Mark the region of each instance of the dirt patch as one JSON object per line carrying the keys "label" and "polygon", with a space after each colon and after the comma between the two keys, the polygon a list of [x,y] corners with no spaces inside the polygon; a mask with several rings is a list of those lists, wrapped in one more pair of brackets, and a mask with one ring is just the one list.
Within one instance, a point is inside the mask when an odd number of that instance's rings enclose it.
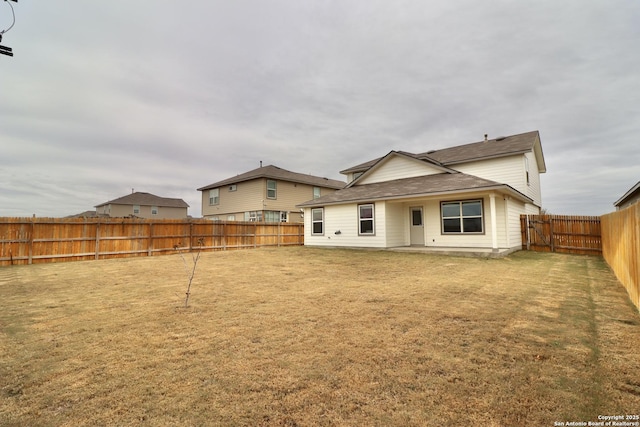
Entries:
{"label": "dirt patch", "polygon": [[295,247],[202,254],[193,283],[189,309],[183,308],[187,280],[180,256],[7,267],[0,271],[0,425],[283,425],[552,425],[556,421],[596,421],[599,414],[627,414],[640,407],[637,367],[640,363],[636,345],[640,340],[639,315],[601,258],[524,252],[496,260],[447,257],[433,255]]}

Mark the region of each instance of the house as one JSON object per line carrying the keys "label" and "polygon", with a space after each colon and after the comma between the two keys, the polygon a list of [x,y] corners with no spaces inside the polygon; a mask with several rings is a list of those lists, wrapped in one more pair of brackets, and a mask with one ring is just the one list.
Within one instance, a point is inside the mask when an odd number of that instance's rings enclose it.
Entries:
{"label": "house", "polygon": [[183,199],[161,197],[145,192],[131,192],[133,193],[101,204],[95,206],[97,215],[107,215],[111,217],[134,217],[147,218],[170,219],[182,219],[188,217],[187,211],[189,206]]}
{"label": "house", "polygon": [[640,201],[640,181],[639,181],[618,200],[614,204],[616,210],[620,210],[630,206]]}
{"label": "house", "polygon": [[202,193],[202,217],[214,220],[240,221],[289,222],[302,222],[302,216],[300,210],[296,205],[312,198],[317,198],[328,195],[345,186],[346,182],[311,175],[293,172],[272,165],[262,166],[242,174],[199,188]]}
{"label": "house", "polygon": [[521,248],[520,214],[539,214],[541,205],[540,174],[547,171],[538,130],[522,134],[488,140],[486,134],[484,141],[416,154],[402,151],[391,151],[385,156],[340,171],[348,177],[348,185],[337,192],[297,205],[304,209],[305,245],[379,248],[416,247],[438,250],[465,250],[505,254]]}

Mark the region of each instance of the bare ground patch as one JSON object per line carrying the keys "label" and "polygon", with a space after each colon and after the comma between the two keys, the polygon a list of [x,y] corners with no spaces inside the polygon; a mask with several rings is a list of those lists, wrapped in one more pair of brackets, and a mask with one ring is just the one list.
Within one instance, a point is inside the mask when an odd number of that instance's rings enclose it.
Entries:
{"label": "bare ground patch", "polygon": [[295,248],[203,253],[193,283],[189,309],[183,308],[186,281],[182,260],[177,256],[10,267],[0,269],[0,425],[252,425],[275,426],[338,425],[553,425],[554,421],[596,421],[599,414],[631,413],[640,407],[640,357],[636,348],[640,338],[640,317],[601,258],[521,252],[505,259],[493,260],[384,252]]}

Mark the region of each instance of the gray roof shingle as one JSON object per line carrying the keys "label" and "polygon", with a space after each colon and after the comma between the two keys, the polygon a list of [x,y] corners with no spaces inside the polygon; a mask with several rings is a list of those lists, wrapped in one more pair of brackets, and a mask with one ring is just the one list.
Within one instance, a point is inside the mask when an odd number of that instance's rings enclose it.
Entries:
{"label": "gray roof shingle", "polygon": [[[536,141],[539,140],[539,131],[532,131],[526,133],[504,137],[452,147],[415,154],[402,151],[400,153],[423,160],[427,160],[443,166],[450,166],[461,163],[491,158],[501,157],[523,153],[530,151],[534,148]],[[374,165],[380,158],[372,160],[352,167],[339,172],[343,174],[355,172],[365,171]]]}
{"label": "gray roof shingle", "polygon": [[354,186],[340,190],[328,195],[296,205],[302,207],[307,207],[368,201],[416,197],[447,193],[477,190],[500,189],[519,196],[525,200],[531,200],[526,196],[505,184],[462,173],[443,173],[439,174],[428,175]]}
{"label": "gray roof shingle", "polygon": [[266,178],[286,181],[305,184],[322,187],[337,189],[343,188],[346,184],[345,182],[311,175],[293,172],[283,169],[273,165],[268,165],[238,175],[234,177],[219,181],[197,189],[198,191],[202,191],[250,180],[261,178]]}
{"label": "gray roof shingle", "polygon": [[135,192],[133,193],[98,205],[94,206],[97,207],[103,206],[109,204],[136,205],[148,206],[171,207],[187,208],[189,206],[184,200],[175,198],[167,198],[161,197],[145,192]]}

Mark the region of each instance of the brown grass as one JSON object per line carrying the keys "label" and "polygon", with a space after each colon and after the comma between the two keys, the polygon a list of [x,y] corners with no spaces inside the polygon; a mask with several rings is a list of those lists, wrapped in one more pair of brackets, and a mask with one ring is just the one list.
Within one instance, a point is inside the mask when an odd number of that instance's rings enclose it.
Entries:
{"label": "brown grass", "polygon": [[189,309],[183,308],[186,279],[182,260],[177,256],[8,267],[0,268],[0,426],[167,425],[275,426],[342,425],[364,426],[473,425],[498,426],[529,425],[550,426],[556,421],[597,421],[597,415],[628,414],[640,407],[640,317],[602,258],[521,252],[501,260],[458,258],[433,255],[295,247],[202,254],[193,283]]}

